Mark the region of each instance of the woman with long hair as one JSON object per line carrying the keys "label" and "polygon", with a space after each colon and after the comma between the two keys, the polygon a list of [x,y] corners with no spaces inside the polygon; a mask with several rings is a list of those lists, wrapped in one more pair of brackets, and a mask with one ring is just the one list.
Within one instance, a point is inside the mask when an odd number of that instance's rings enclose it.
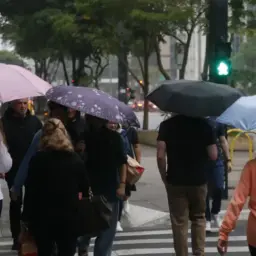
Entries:
{"label": "woman with long hair", "polygon": [[57,119],[51,118],[45,124],[42,130],[42,135],[40,139],[40,143],[39,150],[31,160],[29,168],[24,201],[23,220],[27,224],[28,228],[35,240],[38,251],[38,256],[51,256],[54,249],[54,245],[56,244],[59,256],[71,256],[75,255],[77,236],[76,228],[77,210],[79,199],[78,195],[81,191],[85,195],[88,191],[88,185],[83,161],[74,150],[72,143],[62,122]]}

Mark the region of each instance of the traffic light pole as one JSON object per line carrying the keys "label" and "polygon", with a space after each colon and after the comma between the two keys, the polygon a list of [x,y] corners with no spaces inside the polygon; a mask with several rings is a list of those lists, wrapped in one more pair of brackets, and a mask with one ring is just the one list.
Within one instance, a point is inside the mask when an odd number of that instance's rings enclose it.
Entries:
{"label": "traffic light pole", "polygon": [[216,63],[215,61],[217,58],[216,54],[218,45],[224,44],[228,42],[228,0],[209,0],[209,11],[208,15],[209,23],[209,42],[210,52],[209,50],[210,56],[209,55],[210,65],[210,70],[209,75],[210,81],[217,83],[226,84],[228,84],[228,80],[227,76],[223,76],[221,77],[216,75]]}
{"label": "traffic light pole", "polygon": [[128,100],[127,93],[126,89],[128,85],[128,55],[125,48],[123,47],[119,47],[121,48],[118,57],[118,99],[126,104]]}
{"label": "traffic light pole", "polygon": [[[226,48],[228,48],[228,0],[209,0],[209,11],[208,15],[209,23],[209,54],[210,52],[209,61],[210,66],[209,75],[209,80],[216,83],[223,84],[228,84],[228,75],[223,76],[216,71],[217,65],[216,65],[218,60],[230,58],[230,54]],[[227,169],[225,169],[224,180],[223,199],[228,199],[228,174]]]}

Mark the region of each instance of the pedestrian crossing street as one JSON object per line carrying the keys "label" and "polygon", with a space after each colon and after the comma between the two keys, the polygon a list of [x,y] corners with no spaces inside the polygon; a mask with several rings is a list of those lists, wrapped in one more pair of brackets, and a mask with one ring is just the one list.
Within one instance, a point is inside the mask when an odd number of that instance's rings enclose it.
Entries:
{"label": "pedestrian crossing street", "polygon": [[[171,255],[175,255],[173,245],[172,233],[170,229],[145,230],[137,229],[136,230],[132,229],[134,230],[117,233],[114,243],[112,256],[127,256],[138,255],[142,256],[151,255],[160,256]],[[247,245],[246,236],[238,234],[235,230],[230,236],[229,242],[229,246],[228,255],[238,256],[248,256],[248,249]],[[217,255],[217,251],[216,247],[218,238],[218,230],[214,228],[212,234],[207,234],[205,252],[206,250],[206,255]],[[0,255],[13,256],[18,254],[10,251],[11,240],[7,238],[0,238]],[[92,240],[89,256],[93,256],[92,250],[94,240]],[[189,237],[189,251],[191,254],[191,240]]]}

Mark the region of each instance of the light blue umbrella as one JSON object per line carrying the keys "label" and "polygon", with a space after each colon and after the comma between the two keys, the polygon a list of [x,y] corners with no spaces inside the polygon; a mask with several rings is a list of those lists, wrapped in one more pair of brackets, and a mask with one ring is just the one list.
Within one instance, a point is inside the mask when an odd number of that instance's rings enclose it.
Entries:
{"label": "light blue umbrella", "polygon": [[247,131],[256,130],[256,95],[252,96],[245,96],[240,98],[235,102],[220,115],[217,119],[218,122],[232,126],[236,128],[241,129]]}

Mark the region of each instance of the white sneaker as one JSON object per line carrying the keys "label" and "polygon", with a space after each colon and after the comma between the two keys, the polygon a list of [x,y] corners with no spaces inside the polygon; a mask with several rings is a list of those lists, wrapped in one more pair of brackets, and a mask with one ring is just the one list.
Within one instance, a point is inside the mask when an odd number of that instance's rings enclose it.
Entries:
{"label": "white sneaker", "polygon": [[127,199],[125,202],[124,200],[123,213],[124,215],[129,213],[130,207],[129,202]]}
{"label": "white sneaker", "polygon": [[218,214],[214,215],[212,215],[213,218],[218,227],[221,227],[222,223],[222,220]]}
{"label": "white sneaker", "polygon": [[212,222],[208,221],[206,223],[206,232],[211,232],[211,223]]}
{"label": "white sneaker", "polygon": [[123,230],[123,229],[120,222],[117,223],[116,231],[118,232],[122,232]]}

